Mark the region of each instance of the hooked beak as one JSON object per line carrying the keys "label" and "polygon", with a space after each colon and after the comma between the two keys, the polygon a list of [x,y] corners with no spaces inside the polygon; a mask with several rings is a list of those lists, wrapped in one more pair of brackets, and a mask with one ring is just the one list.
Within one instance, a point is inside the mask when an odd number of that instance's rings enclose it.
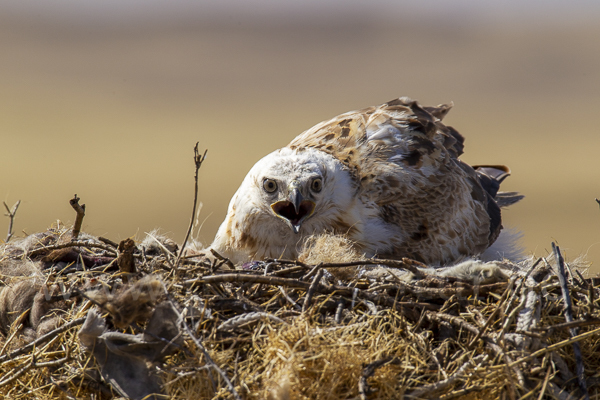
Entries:
{"label": "hooked beak", "polygon": [[302,223],[307,218],[314,212],[315,207],[315,203],[312,201],[304,199],[300,191],[300,186],[297,181],[293,181],[289,187],[289,200],[279,201],[270,205],[276,215],[286,221],[296,235],[298,234]]}

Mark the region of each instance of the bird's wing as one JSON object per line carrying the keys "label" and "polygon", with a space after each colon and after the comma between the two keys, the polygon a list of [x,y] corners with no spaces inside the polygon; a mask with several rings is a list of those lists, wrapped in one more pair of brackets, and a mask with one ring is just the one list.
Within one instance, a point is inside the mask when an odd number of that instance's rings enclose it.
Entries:
{"label": "bird's wing", "polygon": [[397,200],[418,189],[421,184],[427,185],[435,182],[426,182],[427,179],[434,180],[441,165],[457,158],[463,152],[463,137],[454,129],[443,124],[441,120],[453,105],[441,105],[437,107],[421,107],[417,102],[407,98],[399,98],[378,106],[343,114],[315,126],[295,138],[288,146],[294,149],[312,147],[331,154],[343,163],[360,183],[363,190],[376,203],[381,205]]}
{"label": "bird's wing", "polygon": [[358,194],[366,205],[377,205],[381,220],[393,226],[398,226],[406,238],[390,256],[406,255],[423,260],[433,260],[443,263],[465,256],[480,254],[496,239],[502,227],[500,209],[494,198],[499,183],[509,170],[498,166],[484,167],[479,172],[457,158],[462,154],[464,139],[458,132],[440,121],[452,106],[423,107],[409,98],[399,98],[378,106],[343,114],[331,120],[321,123],[301,134],[290,143],[289,147],[300,150],[306,147],[312,147],[331,154],[347,167],[357,182]]}

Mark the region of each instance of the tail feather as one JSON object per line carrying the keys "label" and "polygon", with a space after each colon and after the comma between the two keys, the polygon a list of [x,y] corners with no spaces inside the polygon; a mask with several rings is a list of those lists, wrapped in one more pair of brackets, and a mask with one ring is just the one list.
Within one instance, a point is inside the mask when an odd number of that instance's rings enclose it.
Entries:
{"label": "tail feather", "polygon": [[525,196],[520,194],[517,192],[498,192],[495,197],[495,200],[499,207],[506,207],[516,203],[523,199]]}
{"label": "tail feather", "polygon": [[476,165],[471,167],[476,171],[481,174],[482,173],[495,180],[500,183],[507,177],[511,174],[510,170],[507,166],[501,165]]}

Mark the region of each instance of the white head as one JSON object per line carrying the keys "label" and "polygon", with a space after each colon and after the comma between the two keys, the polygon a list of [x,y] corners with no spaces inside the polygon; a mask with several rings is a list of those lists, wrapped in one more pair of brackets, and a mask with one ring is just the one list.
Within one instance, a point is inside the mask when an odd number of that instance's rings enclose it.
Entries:
{"label": "white head", "polygon": [[285,254],[293,257],[296,244],[308,235],[330,230],[332,221],[338,220],[341,212],[352,204],[355,188],[348,172],[344,170],[341,163],[329,154],[314,149],[294,150],[283,148],[268,155],[256,163],[247,175],[230,203],[227,217],[221,226],[212,247],[230,254],[233,251],[247,251],[249,255],[261,257],[279,257]]}

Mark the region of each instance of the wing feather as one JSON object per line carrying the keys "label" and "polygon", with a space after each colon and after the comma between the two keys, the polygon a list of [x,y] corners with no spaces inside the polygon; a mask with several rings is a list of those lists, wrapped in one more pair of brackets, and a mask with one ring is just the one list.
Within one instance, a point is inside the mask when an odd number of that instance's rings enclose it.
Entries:
{"label": "wing feather", "polygon": [[440,162],[448,162],[447,158],[456,159],[462,152],[464,139],[457,131],[443,124],[441,120],[450,109],[451,105],[423,108],[415,101],[404,97],[387,102],[381,105],[343,114],[317,125],[298,136],[288,146],[293,149],[315,148],[333,155],[348,168],[376,204],[384,204],[397,200],[400,192],[406,194],[407,189],[413,191],[416,182],[425,180],[438,169]]}
{"label": "wing feather", "polygon": [[289,145],[292,149],[315,148],[330,154],[339,160],[350,172],[358,184],[360,196],[367,202],[380,207],[382,220],[400,227],[409,239],[397,249],[397,253],[424,259],[448,260],[467,255],[480,254],[497,238],[502,227],[500,209],[494,200],[499,184],[508,173],[508,168],[500,166],[484,166],[477,171],[457,158],[463,153],[464,137],[457,131],[441,122],[453,104],[422,108],[416,101],[403,97],[378,106],[344,114],[319,124],[299,135]]}

